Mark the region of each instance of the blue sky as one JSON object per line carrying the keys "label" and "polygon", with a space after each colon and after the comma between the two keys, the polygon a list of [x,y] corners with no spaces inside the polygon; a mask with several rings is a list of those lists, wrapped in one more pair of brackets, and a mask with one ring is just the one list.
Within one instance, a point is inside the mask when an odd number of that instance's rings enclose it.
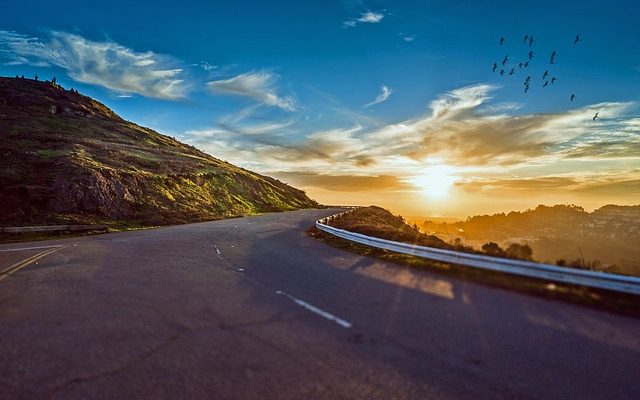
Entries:
{"label": "blue sky", "polygon": [[[630,203],[637,192],[638,176],[638,103],[640,95],[639,4],[631,1],[519,2],[442,1],[420,2],[347,1],[199,2],[108,2],[66,1],[62,3],[0,1],[0,74],[54,76],[66,87],[73,87],[104,102],[127,119],[193,143],[211,154],[299,185],[324,201],[372,199],[407,213],[466,214],[469,209],[493,211],[483,203],[500,193],[508,193],[509,202],[491,206],[524,208],[534,186],[542,184],[548,195],[531,200],[545,202]],[[490,68],[509,54],[506,76],[512,67],[516,75],[503,77]],[[450,186],[449,199],[418,186]],[[588,185],[592,183],[617,185],[608,197]],[[535,55],[528,68],[517,68],[530,49]],[[559,80],[543,89],[545,69]],[[336,179],[354,182],[353,188],[336,189]],[[522,40],[525,34],[535,36],[531,49]],[[530,74],[530,91],[525,95],[523,81]],[[549,66],[549,55],[558,52],[556,64]],[[434,173],[451,178],[435,183]],[[499,149],[486,147],[500,139]],[[620,175],[614,183],[603,178]],[[599,122],[590,118],[600,111]],[[573,45],[577,33],[582,41]]]}

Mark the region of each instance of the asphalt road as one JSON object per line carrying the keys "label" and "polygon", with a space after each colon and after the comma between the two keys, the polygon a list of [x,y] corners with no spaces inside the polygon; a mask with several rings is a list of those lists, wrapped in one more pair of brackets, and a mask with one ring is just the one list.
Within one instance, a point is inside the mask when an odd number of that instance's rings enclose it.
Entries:
{"label": "asphalt road", "polygon": [[[282,399],[640,399],[640,320],[417,271],[345,252],[307,237],[305,231],[315,220],[336,210],[308,210],[56,241],[0,245],[0,271],[14,265],[15,273],[0,275],[0,399]],[[17,251],[13,249],[55,245],[65,246]]]}

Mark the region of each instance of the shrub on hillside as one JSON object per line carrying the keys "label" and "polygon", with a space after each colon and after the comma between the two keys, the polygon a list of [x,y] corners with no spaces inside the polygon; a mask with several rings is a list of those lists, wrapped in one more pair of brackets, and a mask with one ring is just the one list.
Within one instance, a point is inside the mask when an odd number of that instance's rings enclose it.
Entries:
{"label": "shrub on hillside", "polygon": [[493,242],[488,242],[481,246],[483,252],[488,255],[493,256],[500,257],[504,257],[506,254],[504,250],[497,243]]}
{"label": "shrub on hillside", "polygon": [[506,257],[524,260],[532,260],[532,256],[533,252],[530,246],[527,244],[510,243],[506,250]]}

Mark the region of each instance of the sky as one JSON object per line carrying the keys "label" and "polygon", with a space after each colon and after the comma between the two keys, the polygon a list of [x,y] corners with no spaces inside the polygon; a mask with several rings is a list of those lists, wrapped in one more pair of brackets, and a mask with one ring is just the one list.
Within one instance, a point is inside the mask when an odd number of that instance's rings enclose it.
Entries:
{"label": "sky", "polygon": [[290,183],[324,204],[364,205],[377,204],[404,215],[458,217],[532,208],[539,204],[578,204],[589,210],[608,204],[640,204],[640,187],[640,3],[632,1],[547,1],[527,2],[501,1],[201,1],[176,3],[172,1],[24,2],[0,1],[0,75],[54,77],[65,87],[72,87],[103,102],[126,119],[190,143],[216,157]]}

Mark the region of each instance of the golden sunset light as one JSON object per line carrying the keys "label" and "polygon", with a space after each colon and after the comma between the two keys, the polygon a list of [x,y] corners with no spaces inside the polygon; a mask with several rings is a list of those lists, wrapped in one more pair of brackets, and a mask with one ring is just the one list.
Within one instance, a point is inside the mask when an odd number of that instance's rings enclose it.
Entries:
{"label": "golden sunset light", "polygon": [[238,0],[174,1],[0,0],[0,400],[9,399],[284,399],[431,399],[521,399],[640,400],[640,1],[387,0],[279,1]]}
{"label": "golden sunset light", "polygon": [[422,192],[427,198],[440,199],[446,198],[450,193],[450,191],[458,178],[453,174],[455,169],[446,165],[432,165],[434,166],[425,167],[419,175],[408,179],[408,181]]}

